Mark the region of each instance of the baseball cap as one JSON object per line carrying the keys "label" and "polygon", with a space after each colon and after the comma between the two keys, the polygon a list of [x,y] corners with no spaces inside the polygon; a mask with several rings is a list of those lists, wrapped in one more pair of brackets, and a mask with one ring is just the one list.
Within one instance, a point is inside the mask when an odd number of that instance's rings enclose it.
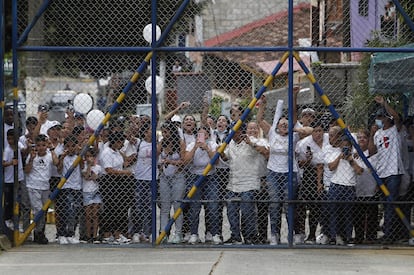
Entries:
{"label": "baseball cap", "polygon": [[182,120],[180,116],[178,115],[174,115],[171,119],[172,122],[177,122],[182,123]]}
{"label": "baseball cap", "polygon": [[393,116],[389,114],[388,113],[385,108],[381,108],[377,110],[376,113],[376,117],[385,117],[391,120],[393,120]]}
{"label": "baseball cap", "polygon": [[315,110],[311,108],[306,108],[301,111],[301,116],[305,114],[309,114],[313,115],[315,114]]}

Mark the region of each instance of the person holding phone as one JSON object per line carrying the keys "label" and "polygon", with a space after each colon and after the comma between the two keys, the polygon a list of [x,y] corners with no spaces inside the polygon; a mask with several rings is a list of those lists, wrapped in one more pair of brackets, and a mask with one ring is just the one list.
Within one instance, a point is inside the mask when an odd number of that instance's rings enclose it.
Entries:
{"label": "person holding phone", "polygon": [[[304,138],[299,141],[296,148],[296,153],[298,157],[298,163],[301,170],[301,184],[299,185],[298,198],[301,200],[321,200],[323,187],[322,184],[322,173],[318,174],[318,167],[323,164],[323,155],[322,150],[329,142],[328,136],[324,134],[323,126],[321,120],[317,120],[311,123],[313,130],[311,135]],[[308,220],[309,226],[309,234],[306,239],[306,243],[313,244],[316,240],[316,231],[321,213],[321,205],[313,203],[303,203],[297,205],[297,218],[295,221],[295,230],[294,241],[296,244],[305,242],[305,234],[306,220]]]}
{"label": "person holding phone", "polygon": [[350,203],[356,200],[356,194],[355,187],[357,180],[357,176],[364,172],[363,165],[360,160],[355,159],[351,153],[352,151],[352,144],[346,135],[342,132],[341,142],[340,145],[341,150],[338,154],[326,155],[329,169],[333,172],[331,180],[331,183],[328,194],[328,199],[331,201],[346,201],[351,202],[348,204],[332,204],[330,207],[330,223],[330,244],[342,245],[350,243],[352,238],[353,224],[353,205]]}
{"label": "person holding phone", "polygon": [[[200,242],[198,231],[199,223],[199,216],[201,208],[201,202],[198,200],[202,199],[212,201],[205,204],[208,215],[205,216],[206,222],[206,231],[210,231],[213,236],[213,244],[222,244],[221,233],[221,227],[220,218],[222,214],[220,211],[219,202],[218,182],[214,166],[207,175],[205,180],[192,198],[193,200],[190,204],[190,229],[191,235],[189,241],[190,244],[194,244]],[[186,164],[190,164],[189,175],[188,188],[191,188],[197,181],[200,175],[202,175],[205,168],[209,163],[211,158],[214,156],[217,148],[217,144],[210,140],[209,129],[206,127],[200,127],[197,133],[197,140],[191,143],[186,147],[185,162]]]}

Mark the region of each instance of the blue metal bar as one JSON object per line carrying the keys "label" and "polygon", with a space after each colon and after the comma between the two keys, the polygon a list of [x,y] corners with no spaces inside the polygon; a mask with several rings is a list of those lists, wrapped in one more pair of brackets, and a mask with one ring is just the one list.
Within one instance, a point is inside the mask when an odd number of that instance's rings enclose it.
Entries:
{"label": "blue metal bar", "polygon": [[396,0],[392,0],[396,8],[403,18],[405,23],[408,25],[412,32],[413,31],[414,33],[414,26],[413,21],[410,17],[405,11],[401,4],[400,5],[400,1]]}
{"label": "blue metal bar", "polygon": [[[157,225],[156,211],[157,207],[156,203],[157,197],[157,161],[157,137],[156,133],[157,125],[157,112],[156,81],[157,69],[156,65],[156,61],[157,53],[155,49],[157,45],[156,40],[157,8],[157,0],[152,0],[151,3],[152,39],[151,45],[153,48],[153,55],[151,61],[151,81],[152,85],[151,100],[152,105],[151,112],[152,142],[152,171],[151,194],[151,201],[152,217],[151,221],[152,227],[152,237],[151,241],[153,245],[156,239]],[[169,31],[167,31],[162,38],[161,42],[164,40]]]}
{"label": "blue metal bar", "polygon": [[20,38],[17,42],[17,45],[21,45],[26,41],[28,36],[30,32],[33,28],[39,19],[49,6],[53,0],[45,0],[38,11],[35,15],[33,19],[26,28],[22,34]]}
{"label": "blue metal bar", "polygon": [[[293,121],[294,121],[293,102],[293,59],[292,50],[289,51],[288,78],[288,93],[288,125],[289,129],[288,134],[288,166],[289,170],[288,177],[288,199],[291,200],[294,198],[293,177],[293,160],[294,162],[293,131],[294,126]],[[293,47],[293,0],[289,0],[288,11],[288,46],[291,50]],[[289,246],[293,246],[293,235],[294,213],[294,205],[290,203],[288,205],[287,222],[288,220],[288,242]]]}
{"label": "blue metal bar", "polygon": [[[414,52],[414,48],[403,48],[399,47],[391,48],[378,48],[372,47],[360,48],[338,47],[331,48],[327,47],[296,47],[290,48],[282,46],[277,46],[273,47],[158,47],[157,52],[181,52],[185,51],[194,52],[248,52],[267,52],[282,51],[284,52],[289,50],[300,51],[335,52],[405,52],[409,53]],[[28,51],[51,52],[147,52],[152,50],[154,48],[148,47],[89,47],[68,47],[46,46],[23,46],[18,48],[19,51]]]}
{"label": "blue metal bar", "polygon": [[[4,1],[0,0],[0,67],[0,98],[2,109],[0,113],[0,120],[4,126],[4,118],[3,116],[5,103],[4,100],[4,87],[5,89],[4,80],[4,67],[5,45],[5,22]],[[5,232],[5,226],[3,218],[3,203],[0,203],[0,232]],[[3,144],[0,147],[0,155],[4,156],[3,155],[4,139],[5,132],[4,134],[4,127],[1,127],[0,132],[0,136]],[[0,173],[0,196],[2,199],[3,195],[4,173]],[[3,169],[3,165],[4,164],[0,163],[0,169]]]}

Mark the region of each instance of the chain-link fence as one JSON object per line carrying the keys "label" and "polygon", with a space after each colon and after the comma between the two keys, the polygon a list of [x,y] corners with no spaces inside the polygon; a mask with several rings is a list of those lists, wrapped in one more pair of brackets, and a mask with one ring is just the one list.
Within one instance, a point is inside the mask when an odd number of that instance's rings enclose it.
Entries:
{"label": "chain-link fence", "polygon": [[[21,116],[19,128],[19,149],[23,160],[18,169],[21,174],[17,181],[13,175],[13,148],[11,111],[5,108],[4,185],[4,222],[13,229],[13,185],[21,185],[17,197],[21,213],[14,223],[35,242],[117,244],[159,243],[163,245],[307,245],[382,244],[407,245],[413,233],[413,144],[412,63],[414,51],[413,4],[409,1],[294,1],[289,10],[289,1],[157,1],[156,20],[160,30],[153,38],[164,40],[152,49],[151,1],[18,1],[17,26],[19,41],[18,86],[22,108],[13,114]],[[301,49],[295,57],[284,54],[291,49]],[[148,60],[147,53],[152,50],[155,56]],[[178,10],[180,15],[174,25],[174,15]],[[14,99],[5,95],[7,103]],[[41,208],[46,202],[48,210]]]}

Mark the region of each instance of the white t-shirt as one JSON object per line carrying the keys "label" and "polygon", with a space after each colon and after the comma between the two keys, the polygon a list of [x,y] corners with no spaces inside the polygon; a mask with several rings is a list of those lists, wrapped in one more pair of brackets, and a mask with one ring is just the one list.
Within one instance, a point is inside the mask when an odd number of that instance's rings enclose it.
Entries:
{"label": "white t-shirt", "polygon": [[323,183],[325,188],[328,188],[330,185],[333,173],[334,172],[329,169],[328,164],[331,162],[341,153],[341,148],[335,147],[328,143],[327,145],[323,147],[322,152],[322,153],[324,157],[324,162],[323,179]]}
{"label": "white t-shirt", "polygon": [[[72,172],[68,179],[67,177],[66,183],[63,185],[62,189],[66,189],[81,190],[82,188],[82,179],[80,166],[78,165]],[[63,162],[62,176],[65,176],[68,171],[77,157],[77,155],[70,156],[68,155],[64,157]]]}
{"label": "white t-shirt", "polygon": [[[45,156],[36,156],[33,160],[32,168],[30,172],[26,176],[26,187],[41,190],[49,190],[50,188],[49,180],[51,176],[51,168],[53,165],[53,160],[50,152],[47,152]],[[26,164],[29,163],[30,155],[26,160]]]}
{"label": "white t-shirt", "polygon": [[[14,181],[14,165],[10,165],[6,167],[4,167],[4,182],[7,183],[13,183]],[[4,149],[3,156],[3,160],[7,162],[11,162],[14,158],[14,152],[10,145],[7,145]],[[24,176],[22,160],[21,153],[20,149],[18,149],[18,181],[22,181],[24,180]]]}
{"label": "white t-shirt", "polygon": [[[267,161],[266,157],[261,154],[259,154],[259,156],[257,160],[260,164],[258,169],[261,176],[262,177],[266,176],[268,173],[267,165]],[[268,149],[269,149],[269,143],[267,139],[263,138],[256,138],[252,136],[249,136],[250,141],[258,146],[262,146]]]}
{"label": "white t-shirt", "polygon": [[[142,140],[140,144],[137,157],[137,161],[135,173],[135,178],[138,180],[142,180],[151,181],[152,179],[152,143],[150,143],[144,140]],[[158,168],[156,174],[158,178]]]}
{"label": "white t-shirt", "polygon": [[[370,197],[375,195],[376,191],[377,184],[373,176],[370,171],[363,162],[361,158],[357,157],[356,160],[359,166],[361,166],[364,170],[362,174],[361,175],[357,175],[356,192],[357,197]],[[377,160],[376,155],[374,155],[368,158],[368,159],[371,165],[375,168],[377,164]],[[365,156],[368,156],[369,154],[368,150],[367,150],[363,152]]]}
{"label": "white t-shirt", "polygon": [[98,144],[98,149],[99,151],[97,159],[98,159],[99,164],[103,165],[102,155],[104,150],[109,147],[109,142],[103,143],[105,142],[99,141]]}
{"label": "white t-shirt", "polygon": [[[289,139],[288,135],[282,136],[274,131],[273,128],[269,132],[269,139],[270,151],[268,163],[267,168],[275,172],[280,173],[285,173],[289,172],[288,155],[288,145]],[[299,139],[298,133],[293,133],[293,149],[295,152],[295,146]],[[296,158],[294,153],[293,155],[293,172],[298,172],[298,168]]]}
{"label": "white t-shirt", "polygon": [[[221,146],[228,134],[228,131],[221,132],[221,133],[216,130],[214,130],[210,129],[210,133],[211,141],[217,144],[217,148]],[[229,164],[225,161],[223,161],[220,157],[218,162],[215,167],[218,168],[224,168],[224,169],[229,167]]]}
{"label": "white t-shirt", "polygon": [[[331,182],[339,185],[348,186],[355,186],[356,182],[356,177],[357,175],[355,171],[351,165],[348,160],[340,159],[337,167],[336,170],[334,170],[332,175]],[[326,156],[326,164],[330,163],[336,159],[341,153],[341,149],[339,148],[338,147],[339,151],[328,156]]]}
{"label": "white t-shirt", "polygon": [[[82,191],[85,192],[95,192],[99,190],[99,185],[97,181],[95,180],[87,180],[84,178],[83,177],[83,182]],[[91,167],[91,172],[92,172],[98,176],[102,174],[103,170],[103,168],[99,165],[96,164]],[[85,164],[85,166],[83,170],[83,172],[86,172],[87,170],[87,164]]]}
{"label": "white t-shirt", "polygon": [[229,181],[227,185],[227,189],[233,192],[243,192],[260,189],[260,182],[262,174],[260,165],[262,165],[261,158],[260,160],[261,155],[258,151],[244,141],[238,144],[233,140],[232,140],[227,147],[225,151],[226,156],[229,158],[229,164],[230,170],[229,177]]}
{"label": "white t-shirt", "polygon": [[[171,176],[175,174],[179,168],[178,166],[170,164],[166,165],[164,164],[162,169],[162,173],[166,176]],[[171,155],[167,155],[163,150],[160,155],[160,159],[177,160],[178,160],[181,158],[179,153],[177,152],[175,152]]]}
{"label": "white t-shirt", "polygon": [[[210,161],[210,157],[208,155],[207,151],[200,148],[199,149],[198,147],[194,153],[193,159],[191,165],[189,169],[190,172],[197,175],[202,175],[204,170]],[[217,144],[211,140],[206,142],[208,146],[211,151],[215,151],[217,148]],[[197,142],[192,142],[186,147],[186,151],[189,152],[193,149],[196,143]],[[211,175],[215,173],[215,168],[213,165],[213,168],[209,171],[208,175]]]}
{"label": "white t-shirt", "polygon": [[374,143],[377,148],[377,157],[378,161],[377,166],[377,173],[380,178],[385,178],[392,175],[397,175],[404,174],[404,169],[401,157],[400,147],[401,148],[400,136],[397,129],[395,125],[386,130],[380,129],[374,134]]}
{"label": "white t-shirt", "polygon": [[[56,155],[57,156],[59,157],[64,151],[64,145],[61,143],[60,143],[55,147],[54,151]],[[51,169],[52,169],[51,174],[52,177],[61,177],[61,174],[57,172],[57,167],[53,165]]]}
{"label": "white t-shirt", "polygon": [[[102,166],[104,169],[108,168],[112,168],[115,170],[123,170],[123,165],[124,161],[122,156],[119,152],[114,150],[110,147],[109,146],[105,148],[104,149],[101,156],[102,158]],[[107,174],[105,170],[103,170],[103,174]]]}
{"label": "white t-shirt", "polygon": [[[123,146],[120,150],[126,157],[128,157],[132,155],[137,153],[137,149],[140,141],[138,140],[140,139],[135,138],[135,143],[131,143],[130,141],[126,139]],[[136,168],[136,161],[135,163],[126,168],[132,172],[134,172]]]}
{"label": "white t-shirt", "polygon": [[306,155],[307,147],[309,146],[312,153],[312,158],[311,163],[313,166],[324,163],[324,156],[322,151],[324,147],[328,144],[329,144],[329,140],[327,136],[323,135],[322,147],[321,147],[316,143],[311,135],[304,138],[297,143],[296,152],[297,154],[298,152],[298,160],[302,160],[306,159]]}

